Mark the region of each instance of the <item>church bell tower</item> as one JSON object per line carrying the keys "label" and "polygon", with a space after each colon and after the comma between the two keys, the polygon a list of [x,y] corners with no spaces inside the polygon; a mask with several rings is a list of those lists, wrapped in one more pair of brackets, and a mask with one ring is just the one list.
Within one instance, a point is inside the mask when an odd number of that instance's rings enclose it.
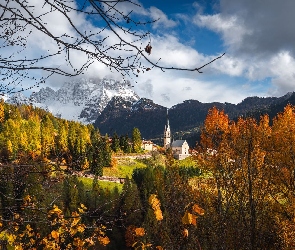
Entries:
{"label": "church bell tower", "polygon": [[169,122],[168,115],[168,108],[167,110],[167,125],[165,125],[164,134],[164,148],[167,149],[170,147],[171,141],[171,134]]}

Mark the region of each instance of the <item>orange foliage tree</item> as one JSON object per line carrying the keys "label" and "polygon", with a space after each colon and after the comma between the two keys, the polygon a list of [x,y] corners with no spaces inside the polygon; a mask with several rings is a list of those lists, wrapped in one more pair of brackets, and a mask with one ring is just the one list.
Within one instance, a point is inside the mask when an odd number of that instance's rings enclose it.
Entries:
{"label": "orange foliage tree", "polygon": [[[271,184],[271,180],[272,176],[269,170],[271,166],[271,150],[269,144],[271,138],[272,130],[269,124],[268,116],[262,116],[258,124],[253,118],[240,118],[236,121],[230,121],[223,112],[214,108],[208,112],[202,133],[201,140],[202,152],[201,157],[203,168],[211,174],[214,181],[211,187],[211,199],[206,201],[205,209],[210,211],[207,220],[209,227],[214,226],[210,233],[212,233],[211,246],[208,242],[210,248],[221,246],[232,249],[255,249],[263,247],[278,247],[280,240],[278,234],[274,233],[277,229],[277,223],[272,211],[273,205],[270,198],[273,188]],[[273,240],[268,244],[270,238]]]}

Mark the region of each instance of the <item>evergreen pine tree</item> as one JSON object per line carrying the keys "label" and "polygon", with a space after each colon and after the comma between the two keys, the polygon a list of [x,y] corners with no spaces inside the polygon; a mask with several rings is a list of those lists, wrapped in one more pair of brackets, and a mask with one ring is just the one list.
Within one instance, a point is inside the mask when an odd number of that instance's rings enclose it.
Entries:
{"label": "evergreen pine tree", "polygon": [[126,133],[125,140],[125,152],[127,153],[131,153],[132,151],[132,144],[127,134]]}
{"label": "evergreen pine tree", "polygon": [[141,134],[138,128],[134,128],[132,132],[132,138],[133,148],[133,152],[137,153],[141,152],[142,149],[141,148],[142,143]]}
{"label": "evergreen pine tree", "polygon": [[99,197],[100,188],[97,176],[96,174],[95,176],[92,183],[91,198],[92,202],[91,203],[91,209],[93,209],[93,210],[97,207],[98,203]]}
{"label": "evergreen pine tree", "polygon": [[80,204],[85,204],[86,198],[85,191],[85,187],[83,181],[78,181],[77,179],[78,198],[78,200]]}
{"label": "evergreen pine tree", "polygon": [[0,173],[0,190],[1,208],[0,212],[4,221],[8,220],[9,221],[13,215],[12,213],[12,209],[15,201],[13,198],[14,198],[14,194],[13,175],[13,171],[11,167],[3,167],[3,168]]}
{"label": "evergreen pine tree", "polygon": [[67,216],[71,214],[71,212],[76,211],[78,206],[80,202],[79,198],[78,181],[76,176],[70,176],[66,178],[65,178],[63,182],[63,192],[64,210]]}
{"label": "evergreen pine tree", "polygon": [[132,147],[129,140],[128,134],[124,135],[126,136],[121,136],[120,139],[120,146],[121,150],[125,153],[131,153],[132,151]]}
{"label": "evergreen pine tree", "polygon": [[88,158],[90,167],[90,171],[94,174],[98,176],[102,176],[103,174],[104,158],[103,151],[104,147],[103,143],[103,139],[100,135],[98,131],[99,130],[91,130],[90,141],[91,139],[91,146],[88,151]]}
{"label": "evergreen pine tree", "polygon": [[116,132],[114,132],[112,140],[112,146],[111,146],[113,151],[116,152],[118,152],[120,149],[120,140]]}
{"label": "evergreen pine tree", "polygon": [[125,136],[123,135],[121,135],[119,139],[120,147],[121,150],[125,153],[126,153],[125,150]]}
{"label": "evergreen pine tree", "polygon": [[123,186],[123,189],[121,197],[121,204],[120,208],[121,214],[123,218],[122,218],[126,227],[130,225],[140,226],[142,222],[142,206],[137,186],[134,181],[131,180],[127,177]]}
{"label": "evergreen pine tree", "polygon": [[109,141],[109,137],[106,135],[104,139],[105,140],[102,140],[101,144],[102,154],[103,160],[102,158],[103,163],[103,167],[109,167],[111,164],[112,156],[112,152],[111,147]]}
{"label": "evergreen pine tree", "polygon": [[102,142],[100,139],[99,141],[95,141],[92,145],[90,160],[90,169],[92,173],[98,176],[102,176],[103,174],[103,168],[104,160]]}

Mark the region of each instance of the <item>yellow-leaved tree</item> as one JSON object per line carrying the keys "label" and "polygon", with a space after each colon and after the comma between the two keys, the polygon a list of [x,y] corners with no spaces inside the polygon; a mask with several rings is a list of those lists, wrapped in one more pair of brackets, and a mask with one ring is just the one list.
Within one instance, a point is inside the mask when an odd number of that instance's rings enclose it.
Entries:
{"label": "yellow-leaved tree", "polygon": [[[20,214],[15,213],[13,216],[13,222],[8,224],[0,220],[0,227],[1,231],[0,236],[0,240],[7,243],[8,247],[15,249],[81,249],[79,250],[94,249],[99,245],[107,246],[110,241],[105,232],[106,227],[102,225],[92,225],[92,227],[87,226],[82,221],[82,216],[86,213],[87,209],[82,203],[77,212],[73,212],[69,217],[64,216],[63,212],[55,204],[47,213],[47,221],[45,222],[49,228],[48,235],[41,235],[37,228],[35,228],[34,223],[24,222]],[[34,203],[28,194],[23,201],[23,209],[27,207],[34,208]]]}

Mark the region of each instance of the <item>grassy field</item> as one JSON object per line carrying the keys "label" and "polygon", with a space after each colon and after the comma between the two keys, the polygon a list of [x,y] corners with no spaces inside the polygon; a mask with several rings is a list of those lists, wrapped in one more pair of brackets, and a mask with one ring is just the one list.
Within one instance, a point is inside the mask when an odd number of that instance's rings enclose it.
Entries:
{"label": "grassy field", "polygon": [[180,167],[197,167],[197,165],[196,161],[193,160],[192,157],[188,157],[182,160],[177,160],[177,165]]}
{"label": "grassy field", "polygon": [[[116,186],[118,189],[120,193],[122,190],[123,184],[119,183],[112,182],[106,181],[99,181],[99,185],[104,189],[106,189],[113,190]],[[85,177],[78,177],[78,179],[82,181],[86,190],[91,190],[92,188],[93,179],[92,179]]]}
{"label": "grassy field", "polygon": [[[135,159],[124,157],[117,159],[117,163],[115,167],[107,167],[103,168],[103,176],[108,176],[112,177],[125,178],[127,177],[132,178],[132,174],[135,168],[145,168],[148,166],[160,166],[165,165],[165,156],[161,155],[156,156],[158,157],[153,158],[153,157],[146,159]],[[103,188],[112,190],[113,188],[117,187],[121,192],[123,184],[106,181],[99,181],[100,186]],[[190,157],[180,161],[176,160],[175,159],[177,166],[182,167],[197,167],[195,162]],[[93,180],[89,178],[85,177],[79,177],[79,180],[82,180],[84,184],[86,189],[91,189]]]}
{"label": "grassy field", "polygon": [[[123,159],[118,160],[118,163],[116,167],[105,167],[103,170],[103,175],[106,176],[125,178],[127,177],[132,178],[132,174],[134,169],[137,168],[145,168],[146,164],[140,162],[134,159],[125,158],[121,158]],[[116,187],[117,187],[120,193],[122,190],[123,185],[124,184],[107,181],[99,181],[99,184],[101,188],[112,190]],[[78,179],[82,181],[84,185],[86,190],[90,190],[92,187],[93,179],[92,179],[85,177],[78,177]]]}
{"label": "grassy field", "polygon": [[103,170],[103,175],[106,176],[118,177],[122,178],[126,178],[128,176],[130,179],[132,176],[133,170],[137,168],[144,168],[148,166],[144,163],[139,161],[139,160],[127,158],[121,158],[123,159],[118,159],[118,161],[117,166],[113,167],[105,167]]}

